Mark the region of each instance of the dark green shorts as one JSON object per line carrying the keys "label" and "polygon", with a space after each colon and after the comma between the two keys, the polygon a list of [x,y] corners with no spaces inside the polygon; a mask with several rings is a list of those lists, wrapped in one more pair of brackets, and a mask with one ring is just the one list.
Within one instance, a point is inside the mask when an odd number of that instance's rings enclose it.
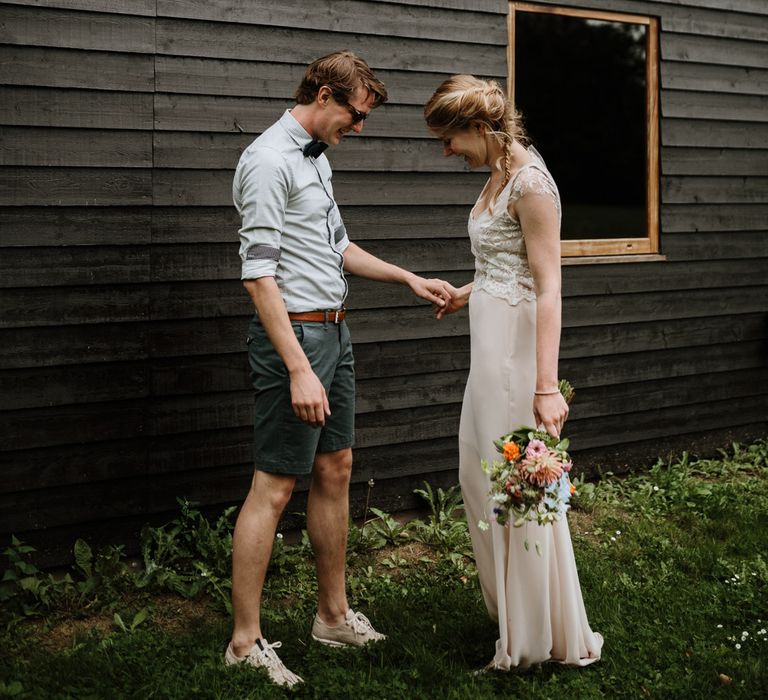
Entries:
{"label": "dark green shorts", "polygon": [[297,418],[292,409],[289,376],[284,363],[274,348],[258,318],[254,317],[250,325],[247,343],[255,401],[254,436],[254,453],[255,469],[276,474],[298,475],[311,473],[316,452],[329,452],[352,447],[354,440],[354,413],[355,395],[354,362],[349,331],[345,323],[291,322],[293,330],[313,369],[323,385],[329,400],[331,413],[322,427],[313,427]]}

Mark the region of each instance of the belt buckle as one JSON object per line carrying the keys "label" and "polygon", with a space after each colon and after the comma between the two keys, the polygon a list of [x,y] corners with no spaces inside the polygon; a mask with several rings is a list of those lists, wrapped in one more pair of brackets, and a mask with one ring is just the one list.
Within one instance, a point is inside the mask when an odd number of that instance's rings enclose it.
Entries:
{"label": "belt buckle", "polygon": [[330,322],[337,326],[340,322],[340,315],[344,310],[343,306],[341,309],[329,310],[330,309],[323,310],[324,318],[324,323],[328,323]]}

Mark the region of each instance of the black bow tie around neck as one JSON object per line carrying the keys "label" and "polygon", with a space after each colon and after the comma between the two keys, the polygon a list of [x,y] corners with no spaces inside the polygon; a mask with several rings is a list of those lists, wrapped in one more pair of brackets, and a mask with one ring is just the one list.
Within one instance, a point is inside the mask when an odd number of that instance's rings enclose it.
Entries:
{"label": "black bow tie around neck", "polygon": [[316,158],[319,157],[328,146],[329,145],[325,143],[316,139],[312,139],[309,143],[304,146],[303,151],[304,156]]}

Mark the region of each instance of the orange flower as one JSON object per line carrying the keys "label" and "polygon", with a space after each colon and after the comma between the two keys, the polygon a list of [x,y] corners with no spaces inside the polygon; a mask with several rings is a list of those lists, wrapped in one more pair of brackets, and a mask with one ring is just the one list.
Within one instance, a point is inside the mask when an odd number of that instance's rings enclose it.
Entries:
{"label": "orange flower", "polygon": [[569,481],[570,490],[570,494],[571,496],[575,495],[577,490],[574,484]]}
{"label": "orange flower", "polygon": [[518,445],[514,442],[508,442],[503,444],[503,454],[504,458],[508,461],[513,462],[519,458],[521,453]]}

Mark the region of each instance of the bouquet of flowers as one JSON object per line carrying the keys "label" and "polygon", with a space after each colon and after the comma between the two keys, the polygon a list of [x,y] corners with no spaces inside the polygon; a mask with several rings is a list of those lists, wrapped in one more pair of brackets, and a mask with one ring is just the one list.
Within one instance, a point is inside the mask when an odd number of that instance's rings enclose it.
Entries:
{"label": "bouquet of flowers", "polygon": [[[502,458],[491,463],[486,460],[482,460],[482,468],[490,476],[491,488],[489,494],[492,507],[491,519],[503,526],[511,522],[514,527],[520,527],[533,520],[542,525],[559,520],[575,490],[569,478],[572,462],[567,452],[569,440],[553,438],[545,431],[523,426],[504,435],[493,443]],[[574,394],[573,387],[565,380],[561,380],[559,387],[566,401],[570,402]],[[481,520],[480,529],[487,529],[489,525]]]}

